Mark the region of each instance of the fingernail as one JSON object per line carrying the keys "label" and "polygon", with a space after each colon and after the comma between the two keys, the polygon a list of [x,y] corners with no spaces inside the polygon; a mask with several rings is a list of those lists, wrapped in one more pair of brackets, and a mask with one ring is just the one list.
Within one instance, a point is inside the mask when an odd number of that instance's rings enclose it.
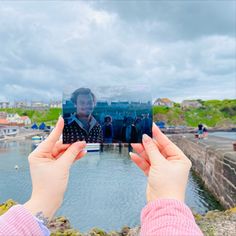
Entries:
{"label": "fingernail", "polygon": [[153,126],[157,127],[159,130],[159,126],[154,122],[153,121]]}
{"label": "fingernail", "polygon": [[57,124],[58,124],[61,119],[62,119],[62,118],[61,114],[58,119]]}
{"label": "fingernail", "polygon": [[133,153],[131,152],[129,152],[130,157]]}
{"label": "fingernail", "polygon": [[147,134],[143,134],[142,139],[144,143],[148,143],[152,140],[151,139]]}
{"label": "fingernail", "polygon": [[86,143],[85,141],[77,141],[76,144],[78,147],[79,148],[81,148],[81,146],[84,147]]}

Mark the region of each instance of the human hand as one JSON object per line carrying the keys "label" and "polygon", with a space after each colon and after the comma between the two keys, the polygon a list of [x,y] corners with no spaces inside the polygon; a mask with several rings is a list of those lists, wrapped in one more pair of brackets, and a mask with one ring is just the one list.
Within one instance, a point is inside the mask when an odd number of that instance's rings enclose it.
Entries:
{"label": "human hand", "polygon": [[179,148],[169,140],[167,136],[166,137],[154,123],[153,125],[153,139],[146,135],[143,135],[143,139],[142,144],[131,144],[133,148],[136,153],[130,153],[131,158],[135,163],[145,174],[148,178],[147,189],[146,191],[147,195],[147,201],[149,202],[161,198],[178,199],[176,200],[184,201],[185,196],[185,192],[188,179],[189,172],[191,167],[191,162]]}
{"label": "human hand", "polygon": [[69,177],[69,171],[72,164],[77,160],[83,157],[87,151],[82,149],[86,146],[86,142],[78,142],[71,144],[64,144],[60,141],[58,141],[62,133],[64,125],[64,121],[62,117],[60,117],[54,129],[48,137],[48,138],[41,143],[39,145],[28,157],[32,182],[32,194],[30,200],[23,205],[35,215],[41,211],[45,217],[50,219],[62,203],[64,194],[66,190]]}

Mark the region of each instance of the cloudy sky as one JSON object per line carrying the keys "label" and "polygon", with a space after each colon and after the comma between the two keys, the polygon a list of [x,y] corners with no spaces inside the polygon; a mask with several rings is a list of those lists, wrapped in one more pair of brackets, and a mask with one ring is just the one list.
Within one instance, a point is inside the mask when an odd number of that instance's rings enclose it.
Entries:
{"label": "cloudy sky", "polygon": [[104,86],[112,89],[104,89],[104,94],[115,96],[121,94],[121,89],[115,89],[119,86],[123,87],[124,97],[128,97],[129,88],[136,86],[144,88],[137,92],[137,97],[141,98],[149,95],[153,98],[166,97],[178,102],[184,99],[215,99],[236,98],[236,1],[206,1],[202,0],[188,1],[147,1],[115,0],[113,1],[0,1],[0,101],[29,100],[41,100],[60,99],[65,89],[83,86],[90,87]]}

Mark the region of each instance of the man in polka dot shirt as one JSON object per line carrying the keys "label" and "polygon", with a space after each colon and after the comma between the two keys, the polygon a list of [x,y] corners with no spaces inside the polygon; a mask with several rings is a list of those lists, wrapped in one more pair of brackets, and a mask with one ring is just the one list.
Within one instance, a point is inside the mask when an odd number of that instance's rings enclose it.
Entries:
{"label": "man in polka dot shirt", "polygon": [[76,115],[72,114],[65,124],[63,132],[63,143],[72,143],[80,140],[80,141],[84,140],[88,143],[101,143],[103,140],[102,130],[101,126],[92,115],[96,102],[95,96],[90,89],[86,88],[79,88],[72,93],[71,100],[75,105],[77,109]]}

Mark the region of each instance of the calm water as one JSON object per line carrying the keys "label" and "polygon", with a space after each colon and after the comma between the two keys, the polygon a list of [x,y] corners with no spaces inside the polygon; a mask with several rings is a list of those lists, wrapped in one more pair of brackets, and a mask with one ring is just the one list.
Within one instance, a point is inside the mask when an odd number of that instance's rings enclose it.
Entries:
{"label": "calm water", "polygon": [[[146,178],[127,156],[114,151],[99,153],[90,153],[72,167],[68,190],[65,195],[65,200],[57,215],[64,215],[68,217],[73,227],[78,229],[83,233],[96,226],[108,231],[111,230],[120,230],[122,226],[126,225],[133,226],[140,224],[140,211],[145,205],[145,192]],[[30,197],[31,189],[31,184],[27,159],[28,154],[32,151],[32,145],[31,141],[20,141],[8,143],[0,143],[0,203],[10,198],[20,203],[24,203]],[[186,202],[195,212],[202,213],[212,209],[216,209],[220,207],[212,198],[201,186],[201,182],[191,173],[188,185]],[[16,164],[20,167],[18,170],[13,169]]]}
{"label": "calm water", "polygon": [[209,135],[217,136],[218,137],[229,138],[235,140],[236,140],[236,132],[212,132],[214,133],[209,133]]}

